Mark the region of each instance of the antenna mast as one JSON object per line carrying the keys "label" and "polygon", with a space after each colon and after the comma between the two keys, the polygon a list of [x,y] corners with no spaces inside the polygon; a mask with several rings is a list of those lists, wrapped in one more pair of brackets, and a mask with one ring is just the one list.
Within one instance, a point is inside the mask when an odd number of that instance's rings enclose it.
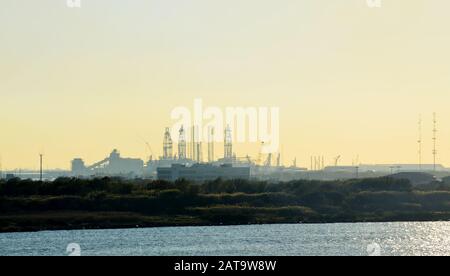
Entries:
{"label": "antenna mast", "polygon": [[0,180],[3,179],[3,172],[2,161],[2,157],[0,154]]}
{"label": "antenna mast", "polygon": [[434,171],[436,171],[436,167],[437,153],[437,122],[436,113],[433,113],[433,167]]}
{"label": "antenna mast", "polygon": [[195,155],[196,150],[195,147],[196,149],[195,142],[195,127],[196,126],[192,125],[191,134],[191,158],[194,162],[196,159],[196,153]]}
{"label": "antenna mast", "polygon": [[40,159],[40,182],[44,181],[43,180],[43,154],[41,154],[39,155]]}
{"label": "antenna mast", "polygon": [[420,114],[419,121],[419,135],[418,146],[419,164],[419,169],[421,172],[422,168],[422,117]]}

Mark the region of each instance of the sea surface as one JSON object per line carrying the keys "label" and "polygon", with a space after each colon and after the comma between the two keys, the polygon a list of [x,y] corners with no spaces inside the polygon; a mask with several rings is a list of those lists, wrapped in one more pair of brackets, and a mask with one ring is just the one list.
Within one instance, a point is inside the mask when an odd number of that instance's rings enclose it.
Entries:
{"label": "sea surface", "polygon": [[373,223],[262,225],[232,226],[186,227],[146,228],[111,230],[50,231],[30,233],[0,233],[0,256],[36,256],[93,255],[108,256],[112,255],[163,256],[268,256],[341,255],[357,256],[378,255],[446,255],[450,255],[450,222],[412,222],[408,223]]}

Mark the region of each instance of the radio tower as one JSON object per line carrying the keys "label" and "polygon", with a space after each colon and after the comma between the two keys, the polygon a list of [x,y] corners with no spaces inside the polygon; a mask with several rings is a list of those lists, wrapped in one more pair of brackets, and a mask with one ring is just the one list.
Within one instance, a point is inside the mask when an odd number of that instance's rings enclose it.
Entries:
{"label": "radio tower", "polygon": [[436,113],[433,113],[433,168],[435,172],[436,170],[437,152],[437,122]]}
{"label": "radio tower", "polygon": [[43,154],[38,155],[40,156],[40,182],[44,181],[43,180]]}
{"label": "radio tower", "polygon": [[420,114],[419,121],[419,133],[418,146],[419,164],[419,170],[422,171],[422,117]]}
{"label": "radio tower", "polygon": [[195,136],[195,126],[192,126],[191,135],[191,159],[195,161],[196,159],[196,145],[195,147],[196,142],[194,141],[196,141]]}

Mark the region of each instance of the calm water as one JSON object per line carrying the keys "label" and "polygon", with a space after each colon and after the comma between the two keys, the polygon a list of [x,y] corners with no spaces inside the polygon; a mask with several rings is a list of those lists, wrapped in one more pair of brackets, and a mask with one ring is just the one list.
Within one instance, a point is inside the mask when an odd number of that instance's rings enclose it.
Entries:
{"label": "calm water", "polygon": [[77,243],[81,249],[81,255],[199,255],[301,255],[367,255],[368,245],[375,245],[375,251],[378,247],[381,255],[450,255],[450,222],[437,222],[425,223],[416,223],[372,223],[350,224],[284,225],[235,226],[213,227],[189,227],[110,230],[59,231],[51,232],[0,234],[0,255],[67,255],[66,251],[68,244]]}

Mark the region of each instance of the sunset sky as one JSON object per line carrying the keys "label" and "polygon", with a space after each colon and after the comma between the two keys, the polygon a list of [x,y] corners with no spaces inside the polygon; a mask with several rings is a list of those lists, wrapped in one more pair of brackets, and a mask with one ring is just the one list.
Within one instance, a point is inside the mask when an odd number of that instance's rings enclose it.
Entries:
{"label": "sunset sky", "polygon": [[[423,118],[424,163],[432,163],[432,113],[438,113],[438,161],[450,167],[450,0],[382,0],[382,8],[369,8],[365,0],[117,0],[82,0],[82,8],[68,8],[65,0],[0,0],[0,154],[4,169],[25,168],[38,169],[38,153],[45,154],[45,168],[69,168],[71,158],[82,157],[89,164],[102,159],[117,147],[124,156],[146,158],[150,154],[143,140],[150,142],[155,155],[161,155],[164,128],[174,124],[169,115],[176,106],[192,107],[195,98],[202,98],[205,106],[275,106],[280,108],[281,141],[285,163],[289,165],[296,156],[300,166],[309,167],[310,155],[324,155],[328,165],[336,155],[342,155],[342,164],[350,164],[358,155],[361,163],[417,163],[418,118],[421,113]],[[235,147],[238,156],[258,155],[259,144],[249,145],[240,144]],[[222,154],[222,148],[218,146],[217,156]]]}

